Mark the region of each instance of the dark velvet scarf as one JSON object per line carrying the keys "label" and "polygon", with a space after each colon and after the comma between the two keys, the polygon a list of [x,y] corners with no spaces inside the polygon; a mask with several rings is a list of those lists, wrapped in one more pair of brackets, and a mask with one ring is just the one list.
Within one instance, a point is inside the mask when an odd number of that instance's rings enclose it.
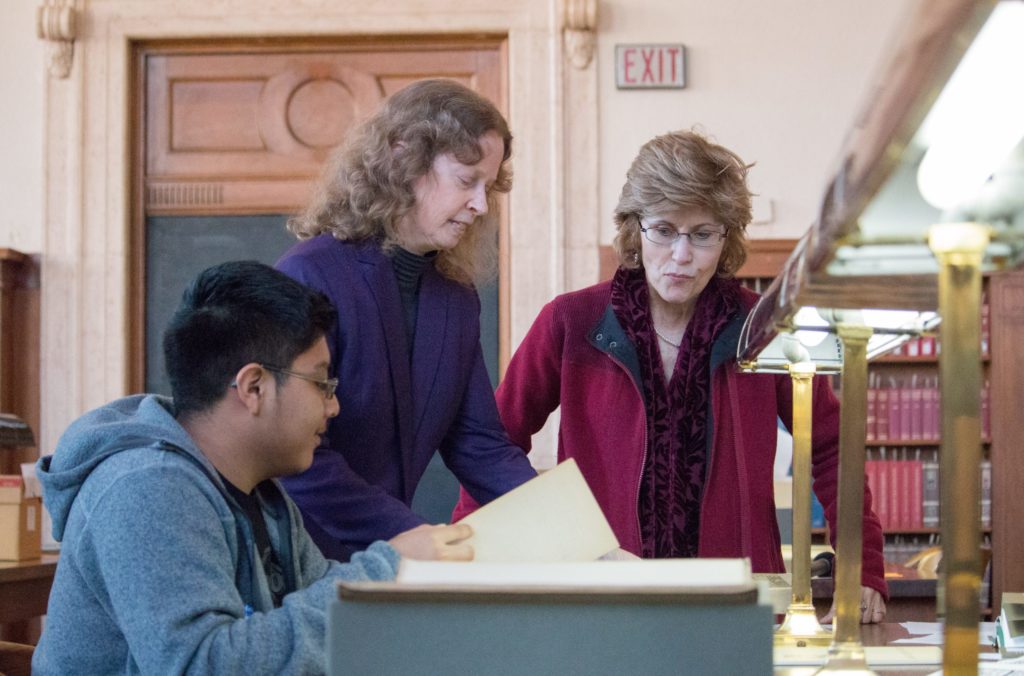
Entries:
{"label": "dark velvet scarf", "polygon": [[697,557],[701,499],[707,462],[707,445],[709,433],[710,359],[713,342],[739,307],[739,282],[714,277],[699,296],[694,313],[684,333],[673,373],[667,383],[653,326],[647,281],[643,270],[619,268],[612,282],[611,304],[615,314],[635,348],[639,359],[648,428],[648,447],[641,480],[638,510],[644,558]]}

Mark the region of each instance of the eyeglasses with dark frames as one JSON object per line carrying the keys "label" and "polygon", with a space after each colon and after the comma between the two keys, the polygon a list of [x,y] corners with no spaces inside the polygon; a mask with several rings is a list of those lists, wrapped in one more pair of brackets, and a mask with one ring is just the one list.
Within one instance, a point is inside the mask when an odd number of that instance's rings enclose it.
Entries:
{"label": "eyeglasses with dark frames", "polygon": [[670,247],[674,245],[676,241],[683,237],[687,238],[692,246],[700,248],[712,248],[718,246],[726,238],[726,233],[709,227],[701,227],[692,232],[680,232],[668,225],[660,224],[647,227],[639,222],[639,228],[649,242],[658,246]]}
{"label": "eyeglasses with dark frames", "polygon": [[324,396],[325,400],[329,400],[335,396],[339,382],[339,378],[329,378],[323,379],[301,373],[280,367],[267,364],[260,364],[261,367],[269,371],[283,374],[295,377],[315,384]]}

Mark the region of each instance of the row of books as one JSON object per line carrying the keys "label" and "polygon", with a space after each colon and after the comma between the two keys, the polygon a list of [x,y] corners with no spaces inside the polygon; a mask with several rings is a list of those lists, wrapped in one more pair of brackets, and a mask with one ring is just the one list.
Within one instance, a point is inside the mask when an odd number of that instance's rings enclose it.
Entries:
{"label": "row of books", "polygon": [[[897,531],[939,527],[940,513],[939,465],[934,453],[926,454],[927,459],[922,459],[920,450],[916,451],[913,459],[907,459],[910,455],[906,448],[897,450],[888,457],[884,447],[878,450],[877,458],[866,460],[865,471],[873,497],[873,508],[885,531]],[[980,465],[981,481],[981,528],[991,528],[991,461],[983,460]]]}
{"label": "row of books", "polygon": [[[941,352],[941,345],[936,335],[924,335],[909,339],[887,355],[902,357],[937,357]],[[981,308],[980,327],[980,346],[982,355],[987,356],[989,352],[990,338],[990,310],[987,298],[983,295]]]}
{"label": "row of books", "polygon": [[[917,373],[884,376],[879,373],[872,373],[869,377],[866,416],[866,437],[868,442],[879,441],[935,441],[940,438],[941,422],[941,398],[938,375],[928,375]],[[981,430],[983,440],[991,437],[991,424],[989,383],[986,378],[981,394]]]}

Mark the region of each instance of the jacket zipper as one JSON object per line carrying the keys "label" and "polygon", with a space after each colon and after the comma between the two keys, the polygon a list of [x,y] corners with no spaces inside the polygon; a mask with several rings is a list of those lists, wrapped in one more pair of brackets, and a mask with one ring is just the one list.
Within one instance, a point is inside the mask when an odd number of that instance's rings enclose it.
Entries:
{"label": "jacket zipper", "polygon": [[[709,399],[712,409],[712,417],[709,421],[710,434],[711,436],[708,448],[708,453],[707,464],[704,479],[701,486],[700,505],[700,513],[702,516],[705,512],[705,506],[704,502],[706,495],[706,489],[712,475],[712,471],[714,466],[715,452],[717,441],[716,426],[714,416],[714,403],[716,400],[714,395],[715,387],[715,373],[712,372],[709,384]],[[698,527],[698,549],[697,556],[701,557],[700,531],[700,527]]]}
{"label": "jacket zipper", "polygon": [[[644,471],[649,452],[649,440],[645,414],[644,418],[643,433],[644,440],[643,445],[643,452],[639,475],[637,476],[634,494],[635,518],[635,523],[637,536],[641,552],[643,551],[643,539],[641,526],[639,516],[639,495]],[[609,359],[625,372],[630,383],[634,386],[634,390],[643,405],[643,395],[633,378],[632,374],[626,366],[609,352],[605,352]]]}

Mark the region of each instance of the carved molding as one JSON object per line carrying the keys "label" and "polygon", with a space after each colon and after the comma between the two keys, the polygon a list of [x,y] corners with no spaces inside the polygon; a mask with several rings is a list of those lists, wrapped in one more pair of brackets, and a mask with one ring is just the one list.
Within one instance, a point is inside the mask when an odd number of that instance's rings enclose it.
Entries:
{"label": "carved molding", "polygon": [[[384,91],[378,78],[372,74],[335,63],[298,63],[284,72],[269,78],[260,95],[256,117],[261,137],[271,151],[283,156],[303,157],[321,162],[355,122],[363,119],[374,111],[384,97]],[[316,120],[314,129],[324,138],[308,138],[303,133],[302,120],[293,116],[302,93],[311,86],[321,86],[321,96],[326,85],[334,88],[329,94],[336,99],[334,107],[335,120]]]}
{"label": "carved molding", "polygon": [[566,52],[572,65],[578,69],[586,69],[592,61],[596,42],[597,14],[597,0],[562,0],[563,18],[563,33]]}
{"label": "carved molding", "polygon": [[[40,349],[47,359],[40,369],[39,386],[46,403],[40,410],[39,447],[52,449],[68,424],[84,412],[130,392],[132,346],[129,264],[134,254],[128,228],[136,208],[128,160],[135,156],[134,114],[127,105],[138,85],[132,47],[137,42],[201,43],[208,39],[264,42],[268,37],[345,36],[480,34],[507,36],[507,64],[516,74],[493,96],[506,98],[519,148],[530,149],[516,155],[516,188],[507,196],[509,220],[507,279],[510,347],[518,345],[545,303],[560,293],[594,283],[597,273],[572,272],[567,283],[562,268],[576,269],[570,260],[596,261],[596,246],[585,252],[576,235],[589,229],[596,242],[600,220],[597,216],[597,110],[592,93],[580,97],[578,84],[596,92],[596,66],[577,71],[564,56],[562,0],[509,0],[499,3],[468,3],[463,0],[392,0],[385,15],[376,3],[309,0],[288,4],[278,0],[63,0],[77,9],[73,86],[44,86],[46,175],[44,181]],[[534,448],[557,448],[557,424],[534,438]],[[233,190],[247,187],[223,180],[225,205],[231,204]],[[566,140],[567,125],[550,123],[556,114],[572,120],[573,139]],[[580,184],[589,186],[586,200],[575,197]],[[180,175],[182,181],[201,183],[202,176]],[[575,158],[580,149],[587,151],[586,161]],[[282,6],[301,7],[302,11],[282,11]],[[571,254],[561,242],[575,242]],[[566,214],[570,194],[574,211]]]}
{"label": "carved molding", "polygon": [[51,75],[62,79],[69,77],[73,61],[74,40],[76,36],[76,12],[73,6],[73,0],[46,0],[37,9],[37,34],[39,38],[48,41],[48,68]]}

